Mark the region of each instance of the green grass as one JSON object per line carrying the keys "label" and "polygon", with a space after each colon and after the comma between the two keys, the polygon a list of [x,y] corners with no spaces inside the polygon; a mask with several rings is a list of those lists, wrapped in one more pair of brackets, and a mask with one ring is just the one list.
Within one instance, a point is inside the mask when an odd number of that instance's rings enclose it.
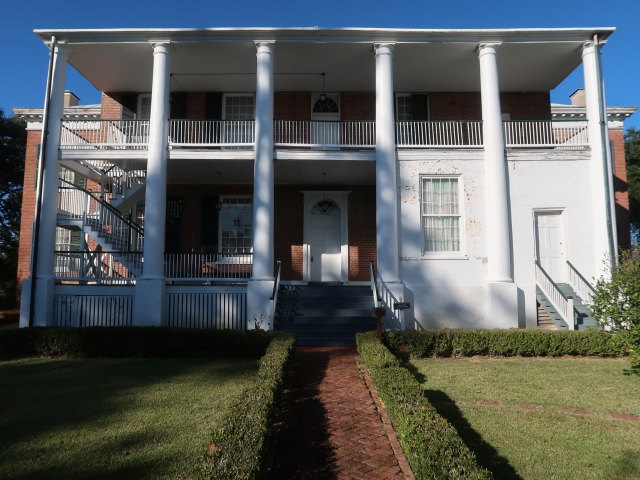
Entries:
{"label": "green grass", "polygon": [[[628,359],[562,358],[474,358],[459,359],[416,359],[412,362],[430,400],[441,414],[454,425],[470,448],[475,451],[481,464],[490,469],[498,479],[524,479],[531,480],[640,479],[640,422],[610,418],[610,413],[640,414],[640,379],[635,375],[624,375],[623,371],[628,367]],[[567,414],[565,408],[590,411],[588,415]],[[527,410],[517,407],[518,404],[536,406],[540,410]],[[477,401],[500,402],[499,406],[479,405]]]}
{"label": "green grass", "polygon": [[200,465],[214,427],[225,413],[225,406],[253,381],[257,368],[256,361],[247,359],[108,359],[73,360],[29,359],[0,362],[0,478],[5,480],[48,479],[171,479],[192,478]]}

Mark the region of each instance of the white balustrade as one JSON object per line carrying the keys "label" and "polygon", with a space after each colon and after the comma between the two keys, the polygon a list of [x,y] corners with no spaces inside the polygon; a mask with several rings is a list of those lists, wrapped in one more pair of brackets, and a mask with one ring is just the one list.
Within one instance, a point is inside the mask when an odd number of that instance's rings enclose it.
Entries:
{"label": "white balustrade", "polygon": [[253,259],[251,253],[165,253],[165,278],[173,280],[201,279],[218,280],[245,280],[251,277]]}
{"label": "white balustrade", "polygon": [[461,147],[465,148],[480,147],[483,145],[482,138],[482,122],[478,121],[401,121],[396,123],[396,141],[398,148],[452,148]]}
{"label": "white balustrade", "polygon": [[535,274],[536,284],[568,326],[570,330],[575,330],[574,303],[573,298],[568,298],[563,294],[537,261],[535,264]]}
{"label": "white balustrade", "polygon": [[255,122],[252,120],[242,121],[208,120],[170,120],[169,125],[169,142],[171,146],[189,146],[193,147],[202,146],[213,146],[246,147],[253,146],[255,141]]}
{"label": "white balustrade", "polygon": [[60,149],[64,150],[75,149],[93,149],[104,148],[111,149],[116,148],[145,149],[148,142],[149,130],[149,120],[64,120],[62,126]]}
{"label": "white balustrade", "polygon": [[351,147],[356,148],[373,148],[375,144],[375,121],[315,121],[293,120],[274,120],[274,142],[276,146],[302,147],[331,148]]}
{"label": "white balustrade", "polygon": [[506,145],[508,147],[551,147],[571,149],[580,149],[589,147],[588,134],[588,122],[577,120],[572,120],[568,121],[504,121],[504,130]]}
{"label": "white balustrade", "polygon": [[131,280],[139,276],[142,270],[142,252],[117,252],[95,251],[55,251],[54,277],[58,280],[71,281],[79,281],[85,283],[107,284],[111,285],[118,284],[131,284]]}
{"label": "white balustrade", "polygon": [[585,304],[590,305],[592,301],[592,296],[595,291],[593,287],[584,277],[571,263],[567,261],[569,284]]}

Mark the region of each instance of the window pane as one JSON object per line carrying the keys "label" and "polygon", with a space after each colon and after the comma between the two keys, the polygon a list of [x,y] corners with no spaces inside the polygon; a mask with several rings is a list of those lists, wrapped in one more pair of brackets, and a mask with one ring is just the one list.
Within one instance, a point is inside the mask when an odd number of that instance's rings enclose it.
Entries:
{"label": "window pane", "polygon": [[422,223],[424,246],[424,250],[433,252],[460,251],[460,206],[458,178],[423,178],[422,183]]}
{"label": "window pane", "polygon": [[250,253],[252,242],[251,238],[252,226],[252,205],[250,197],[224,197],[220,214],[221,250],[224,253]]}

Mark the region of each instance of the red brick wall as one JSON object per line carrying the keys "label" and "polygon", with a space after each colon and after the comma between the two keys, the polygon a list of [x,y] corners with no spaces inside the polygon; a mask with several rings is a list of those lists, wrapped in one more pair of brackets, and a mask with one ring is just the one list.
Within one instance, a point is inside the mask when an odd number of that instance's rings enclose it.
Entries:
{"label": "red brick wall", "polygon": [[624,134],[622,130],[610,130],[609,135],[612,145],[612,151],[614,170],[614,180],[616,220],[617,226],[618,244],[621,249],[629,249],[631,245],[630,237],[629,203],[627,182],[626,161],[624,147]]}
{"label": "red brick wall", "polygon": [[341,95],[341,120],[349,121],[350,120],[356,121],[361,120],[375,120],[375,92],[346,92]]}
{"label": "red brick wall", "polygon": [[206,115],[206,93],[196,93],[190,92],[187,93],[186,108],[186,118],[192,120],[198,120],[205,119]]}
{"label": "red brick wall", "polygon": [[371,260],[376,261],[376,241],[375,214],[376,202],[374,185],[350,188],[349,203],[349,281],[369,281],[369,264]]}
{"label": "red brick wall", "polygon": [[[430,119],[435,121],[442,120],[481,120],[482,116],[480,92],[463,92],[459,93],[441,92],[429,93],[429,103]],[[551,119],[550,101],[549,92],[533,92],[529,93],[511,92],[502,92],[501,97],[502,113],[509,113],[512,120],[542,120]]]}
{"label": "red brick wall", "polygon": [[41,131],[27,131],[27,137],[24,175],[22,209],[20,228],[20,238],[17,274],[18,288],[17,294],[19,303],[20,293],[21,281],[29,277],[30,271],[31,240],[36,198],[36,177],[38,146],[41,139]]}
{"label": "red brick wall", "polygon": [[301,186],[275,186],[275,218],[274,259],[282,262],[281,279],[286,280],[302,280],[303,276],[303,195]]}
{"label": "red brick wall", "polygon": [[274,119],[291,120],[310,120],[311,116],[311,98],[310,93],[298,92],[276,92],[274,95]]}
{"label": "red brick wall", "polygon": [[101,118],[106,119],[118,119],[122,118],[122,114],[123,108],[121,103],[122,99],[122,93],[104,93],[103,91],[101,99]]}

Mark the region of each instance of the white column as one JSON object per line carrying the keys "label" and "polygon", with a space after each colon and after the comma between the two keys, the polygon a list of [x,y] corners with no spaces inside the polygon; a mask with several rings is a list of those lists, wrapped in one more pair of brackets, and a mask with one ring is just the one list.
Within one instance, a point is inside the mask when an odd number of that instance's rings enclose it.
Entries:
{"label": "white column", "polygon": [[387,283],[400,282],[398,230],[396,162],[395,127],[393,73],[393,60],[392,56],[394,45],[389,43],[375,44],[376,78],[376,218],[377,254],[378,270],[382,279]]}
{"label": "white column", "polygon": [[513,283],[512,264],[512,249],[510,231],[509,195],[504,133],[501,111],[499,82],[496,53],[499,43],[484,43],[479,45],[479,53],[484,153],[486,239],[488,263],[488,297],[486,325],[492,327],[516,327],[518,323],[517,286]]}
{"label": "white column", "polygon": [[136,282],[135,324],[159,326],[163,324],[165,283],[164,272],[165,225],[166,219],[166,198],[168,143],[168,128],[170,85],[170,44],[166,42],[153,43],[153,70],[149,135],[145,202],[144,249],[143,275]]}
{"label": "white column", "polygon": [[593,218],[594,272],[596,277],[607,272],[606,266],[614,257],[616,250],[613,223],[614,216],[610,209],[611,193],[607,194],[606,185],[611,185],[608,149],[608,136],[604,100],[604,91],[599,68],[599,60],[600,50],[597,44],[593,42],[588,42],[584,44],[582,56],[583,60],[586,104],[586,114],[588,122],[588,133],[591,152],[591,193]]}
{"label": "white column", "polygon": [[[66,79],[67,49],[65,44],[57,43],[52,54],[54,56],[51,87],[47,117],[46,145],[43,152],[44,162],[39,232],[38,236],[35,294],[33,326],[53,325],[54,320],[53,313],[54,283],[53,273],[54,269],[54,255],[57,218],[59,163],[59,150],[61,131],[61,124],[64,108],[64,95]],[[28,315],[28,305],[23,305],[26,309]]]}
{"label": "white column", "polygon": [[[274,243],[274,211],[273,108],[274,87],[273,80],[273,59],[274,41],[255,41],[257,50],[256,91],[255,154],[253,201],[253,260],[252,277],[248,284],[247,311],[249,328],[253,328],[257,319],[263,314],[265,323],[268,317],[269,298],[273,289]],[[272,329],[272,325],[262,324],[263,328]]]}

